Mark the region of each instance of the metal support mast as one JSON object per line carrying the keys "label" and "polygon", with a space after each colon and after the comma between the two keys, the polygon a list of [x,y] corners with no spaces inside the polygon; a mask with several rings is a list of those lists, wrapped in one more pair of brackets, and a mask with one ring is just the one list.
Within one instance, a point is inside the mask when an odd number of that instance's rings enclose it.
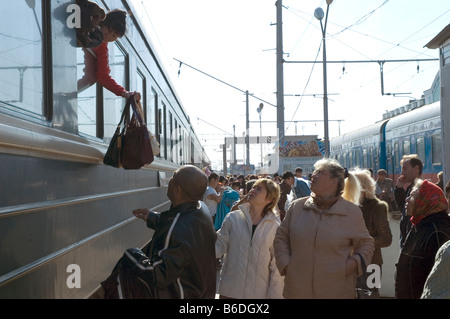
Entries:
{"label": "metal support mast", "polygon": [[284,123],[284,86],[283,63],[283,43],[282,20],[282,0],[277,0],[276,3],[277,14],[276,31],[276,44],[277,42],[276,50],[277,54],[276,55],[277,84],[277,123],[279,139],[281,141],[284,136],[284,130],[285,132]]}

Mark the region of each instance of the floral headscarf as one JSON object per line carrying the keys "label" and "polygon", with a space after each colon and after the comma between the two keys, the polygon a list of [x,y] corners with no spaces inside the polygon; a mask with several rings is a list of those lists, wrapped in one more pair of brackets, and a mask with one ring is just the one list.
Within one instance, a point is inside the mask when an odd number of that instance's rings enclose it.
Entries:
{"label": "floral headscarf", "polygon": [[414,196],[414,205],[412,214],[411,221],[415,226],[425,217],[431,214],[443,211],[447,209],[448,204],[443,192],[440,187],[431,182],[424,180],[421,185],[419,183],[419,192]]}

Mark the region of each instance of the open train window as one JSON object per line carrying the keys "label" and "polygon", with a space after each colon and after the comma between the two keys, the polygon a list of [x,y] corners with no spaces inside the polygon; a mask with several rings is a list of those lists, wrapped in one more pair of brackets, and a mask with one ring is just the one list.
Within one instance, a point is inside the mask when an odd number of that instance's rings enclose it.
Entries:
{"label": "open train window", "polygon": [[[104,88],[103,91],[104,98],[103,99],[104,125],[104,136],[107,141],[113,136],[117,126],[117,124],[120,120],[125,103],[125,99],[117,97],[115,94]],[[117,83],[125,88],[127,87],[127,71],[128,59],[124,49],[116,42],[108,44],[109,50],[109,65],[111,70],[110,75]]]}
{"label": "open train window", "polygon": [[17,108],[30,112],[30,115],[44,116],[43,100],[44,100],[44,70],[43,46],[46,33],[43,29],[43,0],[37,0],[35,1],[11,1],[2,5],[2,17],[0,20],[0,40],[1,44],[0,57],[0,101],[4,107],[15,110]]}
{"label": "open train window", "polygon": [[97,91],[95,70],[96,58],[92,52],[82,48],[77,48],[77,76],[78,82],[77,84],[78,88],[77,101],[78,131],[80,133],[92,136],[96,136],[97,128]]}
{"label": "open train window", "polygon": [[442,163],[442,159],[441,142],[441,134],[439,133],[435,134],[434,133],[431,137],[431,149],[432,155],[431,153],[432,160],[432,164],[439,165],[443,164]]}

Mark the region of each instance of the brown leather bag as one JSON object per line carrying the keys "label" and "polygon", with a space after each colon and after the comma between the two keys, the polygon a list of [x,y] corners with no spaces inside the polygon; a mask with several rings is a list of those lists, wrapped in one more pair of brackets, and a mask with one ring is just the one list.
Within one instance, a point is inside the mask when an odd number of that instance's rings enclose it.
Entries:
{"label": "brown leather bag", "polygon": [[[127,101],[121,118],[104,159],[105,164],[115,167],[121,167],[125,169],[139,169],[145,165],[153,162],[154,158],[148,130],[146,124],[136,106],[136,102],[133,94]],[[133,114],[130,120],[130,108],[132,109]],[[123,128],[121,129],[123,123]]]}

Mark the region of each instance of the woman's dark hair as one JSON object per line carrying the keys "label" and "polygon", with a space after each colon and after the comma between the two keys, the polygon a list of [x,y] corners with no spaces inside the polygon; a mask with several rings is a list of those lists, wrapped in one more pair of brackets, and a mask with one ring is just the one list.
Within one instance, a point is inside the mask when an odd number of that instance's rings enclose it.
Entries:
{"label": "woman's dark hair", "polygon": [[121,37],[125,34],[127,29],[126,22],[127,13],[123,10],[117,9],[115,9],[107,13],[105,18],[100,24],[100,26],[105,26],[114,31],[120,37]]}

